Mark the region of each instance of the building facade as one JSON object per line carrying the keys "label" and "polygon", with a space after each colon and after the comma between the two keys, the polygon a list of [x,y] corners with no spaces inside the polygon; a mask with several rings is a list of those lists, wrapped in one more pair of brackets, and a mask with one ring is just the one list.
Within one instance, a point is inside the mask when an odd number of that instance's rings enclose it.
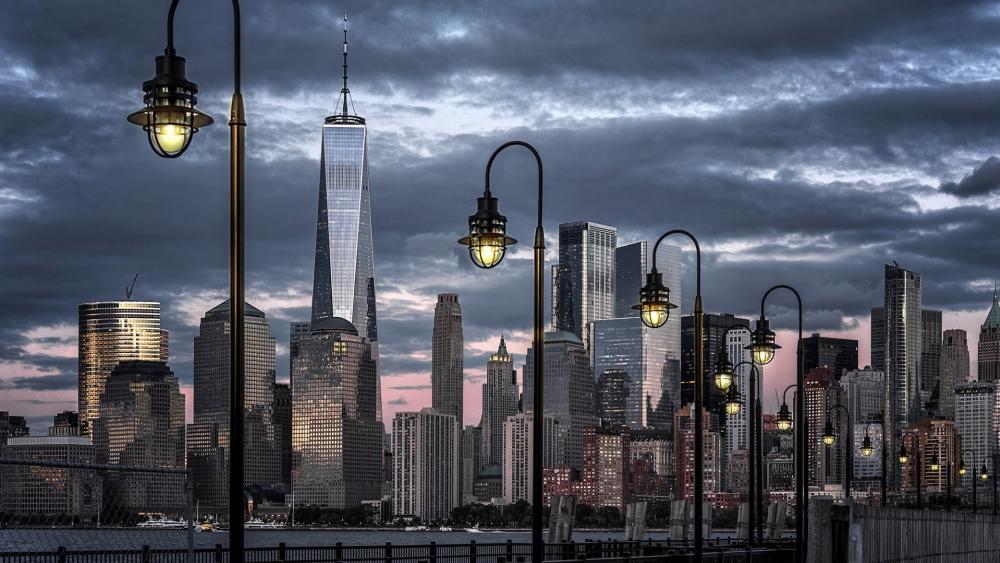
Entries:
{"label": "building facade", "polygon": [[483,466],[481,454],[482,438],[481,431],[478,426],[468,425],[461,430],[460,443],[460,491],[459,504],[463,505],[476,502],[474,487],[475,480]]}
{"label": "building facade", "polygon": [[932,415],[938,408],[936,405],[939,401],[941,370],[943,337],[942,332],[942,312],[939,310],[921,309],[921,332],[922,336],[920,366],[920,380],[922,392],[922,399],[924,403],[934,403],[933,407],[929,409]]}
{"label": "building facade", "polygon": [[628,372],[623,369],[608,369],[599,374],[596,386],[595,413],[599,424],[605,424],[615,426],[626,426],[628,419],[628,401],[632,384]]}
{"label": "building facade", "polygon": [[[165,363],[156,361],[126,361],[118,364],[109,375],[99,403],[98,418],[92,422],[92,434],[97,463],[135,467],[170,468],[185,468],[184,432],[185,400],[180,391],[177,378]],[[135,513],[144,512],[164,512],[181,513],[186,505],[183,476],[174,474],[109,472],[104,494],[117,509]]]}
{"label": "building facade", "polygon": [[464,346],[461,309],[457,293],[439,294],[435,309],[432,339],[432,369],[431,373],[432,391],[432,406],[437,412],[454,416],[461,425],[463,420],[463,358]]}
{"label": "building facade", "polygon": [[[720,351],[726,344],[723,337],[727,329],[734,326],[750,327],[750,320],[736,317],[731,314],[715,314],[705,313],[703,318],[705,379],[703,390],[706,408],[717,416],[721,423],[726,419],[723,405],[725,394],[716,388],[711,377],[712,367]],[[688,315],[681,318],[682,344],[681,381],[681,399],[683,404],[694,403],[695,359],[695,345],[694,316]]]}
{"label": "building facade", "polygon": [[962,450],[971,454],[966,460],[969,470],[962,478],[962,485],[971,487],[971,479],[976,478],[982,465],[986,466],[990,475],[995,475],[994,470],[995,455],[1000,453],[998,441],[1000,437],[1000,394],[998,390],[999,383],[995,381],[988,381],[961,384],[956,387],[954,420],[956,429],[961,441]]}
{"label": "building facade", "polygon": [[[544,357],[545,379],[544,383],[545,415],[556,420],[565,433],[565,463],[579,470],[582,460],[582,441],[584,430],[597,425],[594,413],[595,383],[589,359],[581,341],[575,334],[566,332],[545,333],[545,350]],[[533,403],[533,371],[534,351],[529,347],[524,368],[523,405],[524,412],[531,412]]]}
{"label": "building facade", "polygon": [[[83,523],[95,523],[99,521],[103,495],[102,475],[96,470],[0,464],[0,509],[7,518],[47,516],[60,523],[77,520]],[[96,458],[94,448],[88,436],[47,435],[11,437],[0,450],[3,457],[8,459],[82,463],[94,463]]]}
{"label": "building facade", "polygon": [[393,456],[394,470],[393,513],[398,516],[415,516],[424,521],[435,521],[448,519],[452,509],[460,504],[460,433],[458,423],[454,416],[438,413],[431,409],[424,409],[419,412],[398,412],[393,421]]}
{"label": "building facade", "polygon": [[[675,413],[674,434],[674,454],[676,466],[676,499],[692,500],[694,493],[695,463],[694,451],[695,431],[695,408],[692,403],[684,406]],[[705,493],[720,492],[722,463],[722,440],[717,417],[706,410],[703,421],[704,453],[703,460],[704,476],[703,489]]]}
{"label": "building facade", "polygon": [[957,386],[970,381],[970,359],[966,331],[959,329],[944,330],[941,357],[941,373],[939,389],[938,412],[940,417],[952,419],[955,414],[955,391]]}
{"label": "building facade", "polygon": [[139,360],[168,362],[167,332],[160,329],[160,304],[156,302],[124,301],[104,301],[80,304],[79,309],[78,361],[79,367],[78,412],[80,417],[81,435],[90,435],[92,422],[98,417],[100,397],[104,390],[105,383],[112,370],[122,361]]}
{"label": "building facade", "polygon": [[[848,439],[849,418],[835,405],[847,405],[846,397],[831,368],[815,368],[805,376],[805,399],[807,430],[807,441],[809,449],[809,485],[840,484],[844,482],[845,472],[845,462],[843,446],[840,440]],[[823,443],[822,436],[828,419],[831,423],[838,438],[836,445],[828,446]]]}
{"label": "building facade", "polygon": [[985,320],[981,327],[978,344],[978,381],[1000,381],[1000,303],[995,289],[991,307]]}
{"label": "building facade", "polygon": [[482,418],[480,424],[483,443],[481,453],[483,465],[492,464],[503,465],[503,434],[504,424],[508,417],[515,415],[518,409],[518,391],[512,356],[508,352],[502,335],[497,352],[491,355],[487,365],[486,383],[482,386]]}
{"label": "building facade", "polygon": [[584,221],[559,224],[559,259],[553,301],[556,307],[555,330],[570,332],[577,335],[584,343],[590,343],[586,331],[589,324],[595,320],[613,318],[615,308],[615,254],[617,243],[617,232],[614,227]]}
{"label": "building facade", "polygon": [[[195,498],[210,507],[222,511],[228,506],[228,487],[224,484],[228,477],[228,452],[230,429],[230,303],[228,299],[206,312],[200,323],[199,333],[194,339],[193,375],[194,399],[194,427],[188,434],[196,438],[189,446],[188,456],[196,461],[192,464],[199,471],[222,471],[221,475],[194,475]],[[273,487],[282,484],[280,448],[274,414],[274,397],[276,344],[264,313],[249,303],[244,303],[246,365],[244,373],[244,441],[245,455],[244,482],[246,486]],[[217,438],[217,442],[206,442],[201,439]],[[207,459],[222,453],[223,459]]]}
{"label": "building facade", "polygon": [[845,370],[858,370],[858,341],[851,339],[835,338],[822,336],[818,333],[814,333],[810,337],[803,338],[803,364],[806,372],[818,367],[825,367],[833,369],[834,375],[839,379]]}
{"label": "building facade", "polygon": [[[533,448],[533,432],[534,416],[531,412],[515,414],[507,419],[504,426],[504,463],[502,467],[502,491],[504,502],[509,504],[522,500],[531,501]],[[565,440],[566,434],[561,422],[554,417],[544,416],[542,425],[543,445],[543,468],[551,468],[564,464]]]}
{"label": "building facade", "polygon": [[378,381],[372,344],[347,320],[334,317],[312,323],[310,334],[299,341],[299,351],[292,373],[292,491],[295,504],[337,508],[358,506],[363,501],[381,498],[384,429],[377,406],[378,395],[377,390]]}

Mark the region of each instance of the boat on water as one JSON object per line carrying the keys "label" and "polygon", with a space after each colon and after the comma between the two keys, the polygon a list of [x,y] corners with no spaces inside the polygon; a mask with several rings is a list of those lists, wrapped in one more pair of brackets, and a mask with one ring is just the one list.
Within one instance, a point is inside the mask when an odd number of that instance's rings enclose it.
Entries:
{"label": "boat on water", "polygon": [[266,522],[258,518],[252,518],[244,523],[244,529],[280,529],[284,527],[280,523],[271,521]]}
{"label": "boat on water", "polygon": [[168,518],[162,515],[156,518],[151,517],[145,521],[137,524],[136,528],[151,529],[183,529],[187,527],[187,523],[184,520]]}
{"label": "boat on water", "polygon": [[482,531],[480,528],[479,522],[471,528],[466,528],[465,531],[469,533],[483,533],[483,529]]}
{"label": "boat on water", "polygon": [[445,526],[439,527],[437,531],[444,532],[450,532],[454,531],[453,528]]}
{"label": "boat on water", "polygon": [[410,532],[417,531],[427,531],[429,527],[425,526],[421,525],[422,526],[408,526],[404,528],[404,531]]}

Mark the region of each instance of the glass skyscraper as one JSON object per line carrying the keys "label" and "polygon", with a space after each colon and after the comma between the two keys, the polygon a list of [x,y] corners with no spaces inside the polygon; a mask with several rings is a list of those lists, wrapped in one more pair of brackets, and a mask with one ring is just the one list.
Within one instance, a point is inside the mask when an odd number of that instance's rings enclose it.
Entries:
{"label": "glass skyscraper", "polygon": [[124,301],[106,301],[79,304],[79,340],[78,344],[79,374],[78,406],[81,435],[90,435],[92,423],[99,415],[99,404],[108,376],[120,362],[132,360],[167,361],[167,332],[160,329],[160,304],[156,302]]}
{"label": "glass skyscraper", "polygon": [[553,325],[554,331],[566,331],[577,335],[589,346],[586,330],[591,321],[613,317],[615,308],[615,252],[617,241],[616,228],[589,222],[562,223],[559,227],[559,263],[554,272],[555,276],[553,301],[555,314]]}

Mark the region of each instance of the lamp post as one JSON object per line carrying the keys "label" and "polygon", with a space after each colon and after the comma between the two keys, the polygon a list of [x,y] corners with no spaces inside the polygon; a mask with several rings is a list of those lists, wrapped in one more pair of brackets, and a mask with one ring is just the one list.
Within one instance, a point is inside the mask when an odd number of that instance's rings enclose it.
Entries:
{"label": "lamp post", "polygon": [[640,289],[640,303],[633,308],[638,309],[643,323],[648,327],[655,328],[663,326],[669,317],[669,311],[677,306],[669,301],[669,288],[663,285],[662,278],[656,267],[657,248],[665,238],[671,235],[681,235],[687,237],[694,245],[696,253],[696,293],[693,312],[694,317],[695,347],[695,431],[694,522],[694,543],[695,561],[699,562],[703,561],[703,554],[704,444],[703,428],[705,367],[704,362],[704,334],[703,327],[704,317],[701,290],[701,254],[699,242],[692,234],[685,230],[675,229],[666,232],[660,236],[654,245],[652,255],[652,269],[647,275],[646,284]]}
{"label": "lamp post", "polygon": [[750,365],[748,409],[749,425],[748,433],[749,453],[750,453],[748,498],[750,541],[754,539],[754,533],[758,533],[758,541],[763,542],[763,516],[758,511],[763,508],[762,491],[762,483],[758,482],[760,477],[757,461],[763,457],[760,448],[761,442],[757,434],[757,430],[763,422],[758,423],[759,409],[759,400],[756,396],[757,382],[760,377],[759,369],[753,361],[741,361],[734,365],[730,362],[726,348],[726,339],[730,330],[743,329],[748,328],[737,325],[725,329],[721,339],[723,344],[715,364],[713,377],[716,388],[724,391],[734,387],[733,383],[736,370],[745,365]]}
{"label": "lamp post", "polygon": [[863,456],[870,457],[873,453],[874,449],[869,434],[869,427],[873,422],[878,422],[882,428],[881,437],[881,467],[880,476],[881,498],[881,505],[886,507],[887,501],[887,479],[886,456],[886,440],[885,431],[884,414],[883,412],[877,421],[873,419],[866,422],[865,429],[865,436],[860,450]]}
{"label": "lamp post", "polygon": [[[844,440],[845,470],[845,502],[849,503],[851,499],[851,482],[853,478],[853,450],[851,447],[852,437],[850,431]],[[850,421],[850,413],[848,408],[840,404],[829,406],[827,412],[827,419],[822,438],[823,442],[826,446],[832,446],[836,443],[837,435],[830,418],[830,413],[837,410],[842,410]]]}
{"label": "lamp post", "polygon": [[477,200],[477,212],[469,218],[469,234],[457,242],[467,246],[473,263],[480,268],[489,269],[495,267],[503,258],[507,247],[518,242],[506,234],[506,217],[498,213],[498,200],[492,196],[490,185],[491,168],[499,153],[512,146],[521,146],[530,151],[537,163],[537,218],[534,241],[533,310],[533,403],[534,421],[532,425],[532,488],[531,492],[532,512],[532,563],[541,563],[544,558],[544,545],[542,537],[543,517],[543,471],[544,361],[543,292],[544,254],[545,247],[542,220],[543,188],[543,164],[538,152],[530,143],[517,140],[506,142],[495,149],[486,164],[484,195]]}
{"label": "lamp post", "polygon": [[[230,436],[229,519],[230,561],[242,563],[244,556],[244,515],[245,507],[243,487],[244,475],[244,408],[245,324],[244,320],[245,284],[245,200],[244,193],[246,120],[241,87],[241,42],[239,1],[232,0],[234,31],[234,56],[233,63],[234,83],[229,124],[230,132],[230,352],[229,372]],[[212,124],[212,118],[196,110],[197,85],[187,80],[185,74],[185,59],[176,55],[173,40],[173,22],[178,0],[171,0],[167,19],[167,44],[164,54],[155,58],[156,76],[143,84],[145,107],[128,116],[129,121],[143,128],[152,149],[161,157],[175,158],[184,153],[198,129]]]}
{"label": "lamp post", "polygon": [[916,440],[916,444],[914,448],[914,454],[916,457],[916,471],[917,508],[922,508],[921,473],[922,461],[920,457],[920,449],[919,436],[916,432],[910,431],[903,431],[901,439],[902,443],[899,452],[898,458],[901,465],[906,465],[909,460],[909,453],[906,447],[906,438],[911,437]]}
{"label": "lamp post", "polygon": [[765,292],[761,299],[760,316],[753,334],[753,357],[755,362],[761,365],[766,365],[772,361],[776,350],[780,348],[775,342],[775,333],[769,329],[769,323],[765,315],[765,304],[768,296],[775,290],[784,289],[794,294],[798,307],[798,325],[796,382],[800,392],[796,394],[795,407],[795,416],[800,422],[796,431],[795,441],[796,489],[796,550],[798,559],[803,561],[807,559],[807,542],[805,537],[808,532],[807,480],[808,464],[808,455],[805,416],[803,348],[802,334],[803,330],[803,309],[801,297],[798,291],[789,285],[780,284],[772,287]]}
{"label": "lamp post", "polygon": [[[951,475],[952,471],[951,456],[946,454],[945,466],[946,476],[946,511],[951,512]],[[938,484],[940,481],[940,472],[942,468],[937,453],[934,453],[931,460],[930,469],[938,474]]]}
{"label": "lamp post", "polygon": [[994,453],[993,456],[992,474],[993,484],[993,494],[992,509],[993,515],[997,515],[998,513],[998,460],[1000,460],[1000,454]]}

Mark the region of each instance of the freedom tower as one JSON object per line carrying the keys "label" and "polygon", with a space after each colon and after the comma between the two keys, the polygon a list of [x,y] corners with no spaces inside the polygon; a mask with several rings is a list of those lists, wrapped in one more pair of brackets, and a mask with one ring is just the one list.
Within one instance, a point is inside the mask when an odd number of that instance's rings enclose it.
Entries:
{"label": "freedom tower", "polygon": [[321,320],[334,317],[346,318],[357,328],[359,335],[376,344],[377,336],[372,227],[367,145],[367,131],[365,119],[355,114],[347,85],[347,19],[345,14],[343,53],[343,85],[338,102],[338,113],[326,118],[322,130],[321,166],[311,321],[314,326]]}

